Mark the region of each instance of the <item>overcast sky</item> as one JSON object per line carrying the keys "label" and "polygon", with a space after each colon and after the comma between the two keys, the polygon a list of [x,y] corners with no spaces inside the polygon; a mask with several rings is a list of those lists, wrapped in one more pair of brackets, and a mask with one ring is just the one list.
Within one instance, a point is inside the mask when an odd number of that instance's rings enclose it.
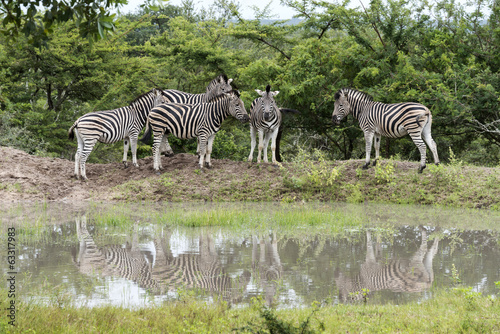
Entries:
{"label": "overcast sky", "polygon": [[[243,18],[248,19],[254,19],[254,11],[249,7],[256,6],[262,10],[271,1],[270,9],[274,19],[291,19],[295,12],[291,9],[287,7],[280,5],[280,0],[239,0],[240,8]],[[121,7],[121,13],[134,12],[137,8],[137,7],[145,2],[144,0],[128,0],[128,5]],[[195,10],[199,10],[203,7],[207,9],[213,4],[214,0],[194,0]],[[173,5],[179,6],[182,4],[182,0],[171,0],[164,3],[169,3]]]}

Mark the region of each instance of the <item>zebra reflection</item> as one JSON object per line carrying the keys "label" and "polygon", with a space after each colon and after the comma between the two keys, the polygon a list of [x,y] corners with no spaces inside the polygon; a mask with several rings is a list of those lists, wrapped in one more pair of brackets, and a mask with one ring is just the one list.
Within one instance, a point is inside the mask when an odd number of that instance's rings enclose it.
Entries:
{"label": "zebra reflection", "polygon": [[216,295],[229,303],[235,303],[240,302],[250,279],[250,271],[244,270],[242,274],[233,278],[226,272],[218,257],[212,237],[208,234],[201,234],[199,238],[199,254],[186,253],[173,256],[169,243],[171,236],[169,231],[166,237],[155,240],[156,255],[156,259],[152,274],[153,278],[159,282],[170,291],[174,290],[180,287],[193,288],[200,288],[211,293]]}
{"label": "zebra reflection", "polygon": [[367,241],[367,249],[365,263],[361,265],[360,273],[353,278],[347,277],[337,269],[335,275],[336,284],[339,290],[339,300],[342,302],[349,302],[361,300],[371,292],[382,290],[389,290],[395,292],[420,292],[430,288],[434,279],[432,264],[433,259],[437,252],[439,239],[435,237],[430,248],[428,248],[428,240],[427,231],[421,227],[421,243],[418,249],[413,256],[408,259],[398,259],[380,262],[380,243],[372,241],[371,231],[366,231]]}
{"label": "zebra reflection", "polygon": [[98,274],[105,276],[122,277],[136,283],[141,287],[149,290],[156,291],[160,290],[159,283],[151,278],[151,264],[140,250],[138,241],[137,224],[134,224],[134,228],[131,243],[127,243],[123,248],[122,245],[109,245],[102,247],[98,247],[87,229],[86,216],[82,216],[81,219],[76,218],[76,229],[79,242],[79,249],[73,249],[73,261],[81,273],[88,275]]}
{"label": "zebra reflection", "polygon": [[140,250],[138,240],[138,224],[134,225],[131,241],[124,246],[116,245],[97,246],[92,236],[87,229],[86,217],[82,215],[81,219],[76,218],[76,230],[79,241],[79,249],[73,248],[73,261],[81,273],[87,275],[99,274],[103,276],[122,277],[135,283],[154,294],[164,294],[168,291],[174,291],[179,288],[198,288],[220,297],[231,303],[240,301],[250,279],[250,272],[245,271],[239,276],[232,278],[226,273],[218,257],[212,238],[208,235],[201,235],[199,239],[199,254],[184,254],[174,257],[170,249],[170,232],[166,237],[154,239],[155,257],[148,260],[146,253]]}
{"label": "zebra reflection", "polygon": [[277,292],[279,281],[281,279],[283,270],[278,250],[278,240],[274,231],[271,237],[260,236],[260,242],[257,236],[253,236],[252,241],[252,269],[254,277],[258,280],[258,284],[264,289],[264,297],[268,306],[272,305]]}

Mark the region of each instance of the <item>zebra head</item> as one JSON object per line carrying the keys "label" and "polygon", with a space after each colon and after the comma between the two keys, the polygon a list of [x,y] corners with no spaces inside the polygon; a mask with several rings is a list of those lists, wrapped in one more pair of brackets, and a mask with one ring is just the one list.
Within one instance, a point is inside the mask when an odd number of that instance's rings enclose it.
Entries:
{"label": "zebra head", "polygon": [[275,91],[271,92],[270,89],[270,85],[267,85],[266,90],[267,91],[263,91],[256,89],[255,91],[260,95],[261,95],[260,101],[261,105],[261,109],[263,112],[263,117],[266,122],[271,120],[276,114],[279,109],[278,108],[274,99],[274,96],[278,95],[279,91]]}
{"label": "zebra head", "polygon": [[228,79],[228,78],[225,74],[221,74],[211,81],[209,85],[207,86],[206,91],[206,102],[210,101],[214,98],[223,94],[231,92],[233,89],[231,85],[232,80],[234,79]]}
{"label": "zebra head", "polygon": [[249,116],[244,106],[244,102],[241,100],[239,91],[238,90],[234,90],[228,93],[224,94],[229,97],[230,101],[229,106],[229,113],[234,117],[239,120],[241,121],[239,122],[245,123],[249,121]]}
{"label": "zebra head", "polygon": [[158,88],[154,88],[151,92],[152,92],[154,97],[153,108],[161,104],[168,103],[169,101],[164,94],[162,90]]}
{"label": "zebra head", "polygon": [[350,110],[350,104],[347,98],[348,97],[348,93],[342,90],[340,90],[335,94],[334,99],[335,97],[334,110],[332,116],[332,122],[336,125],[340,124],[341,120],[347,115],[349,114]]}

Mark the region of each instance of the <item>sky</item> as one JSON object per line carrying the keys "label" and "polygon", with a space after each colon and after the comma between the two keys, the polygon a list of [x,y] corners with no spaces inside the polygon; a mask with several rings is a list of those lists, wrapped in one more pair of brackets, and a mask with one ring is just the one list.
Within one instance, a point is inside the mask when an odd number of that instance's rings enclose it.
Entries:
{"label": "sky", "polygon": [[[262,9],[271,2],[270,9],[271,13],[275,19],[291,19],[296,12],[290,8],[280,5],[280,0],[240,0],[240,11],[244,19],[254,19],[254,11],[249,7],[254,6]],[[121,13],[134,12],[137,8],[137,7],[145,2],[144,0],[128,0],[128,4],[120,9]],[[213,4],[214,0],[193,0],[196,11],[203,7],[207,9]],[[182,5],[182,0],[171,0],[164,3],[167,3],[178,6]]]}

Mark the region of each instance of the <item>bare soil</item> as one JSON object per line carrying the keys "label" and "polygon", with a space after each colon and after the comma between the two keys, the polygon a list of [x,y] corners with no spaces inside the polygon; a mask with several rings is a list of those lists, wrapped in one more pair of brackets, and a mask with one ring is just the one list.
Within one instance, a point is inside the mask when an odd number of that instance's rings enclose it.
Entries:
{"label": "bare soil", "polygon": [[[446,167],[439,170],[428,168],[421,174],[417,174],[418,162],[393,161],[392,182],[380,182],[382,177],[376,175],[375,168],[361,171],[362,160],[335,161],[315,170],[324,173],[323,178],[327,178],[333,167],[339,167],[340,175],[332,184],[315,185],[309,169],[311,163],[283,163],[281,168],[265,163],[260,164],[222,159],[212,159],[213,168],[199,171],[197,156],[190,154],[178,154],[172,157],[162,157],[163,171],[158,174],[153,170],[152,157],[140,159],[138,168],[131,166],[126,169],[121,161],[104,164],[90,164],[86,165],[88,183],[74,178],[74,162],[63,159],[34,156],[13,148],[0,147],[0,203],[9,203],[51,201],[76,204],[91,201],[252,201],[318,201],[381,202],[419,204],[437,204],[478,208],[500,208],[500,168],[465,166]],[[388,162],[382,161],[382,166]]]}
{"label": "bare soil", "polygon": [[[115,187],[134,180],[141,180],[152,177],[154,179],[160,178],[153,168],[152,156],[138,160],[140,167],[133,167],[129,160],[129,167],[125,168],[122,162],[103,164],[86,164],[88,183],[74,178],[74,161],[57,158],[50,158],[35,156],[14,148],[0,147],[0,202],[39,201],[43,200],[50,201],[75,202],[93,200],[99,201],[118,200]],[[258,177],[263,171],[259,168],[248,168],[248,163],[228,160],[211,159],[215,168],[199,173],[198,160],[195,155],[182,153],[171,157],[162,157],[163,170],[161,174],[173,175],[178,178],[183,179],[188,178],[194,192],[206,193],[215,185],[224,186],[217,177],[223,171],[224,177],[239,178],[242,170],[248,171],[253,175],[249,177]],[[270,166],[270,171],[264,170],[267,174],[272,175],[278,172],[278,168]],[[196,182],[196,179],[203,179],[211,183],[211,187],[204,187],[205,182]]]}

